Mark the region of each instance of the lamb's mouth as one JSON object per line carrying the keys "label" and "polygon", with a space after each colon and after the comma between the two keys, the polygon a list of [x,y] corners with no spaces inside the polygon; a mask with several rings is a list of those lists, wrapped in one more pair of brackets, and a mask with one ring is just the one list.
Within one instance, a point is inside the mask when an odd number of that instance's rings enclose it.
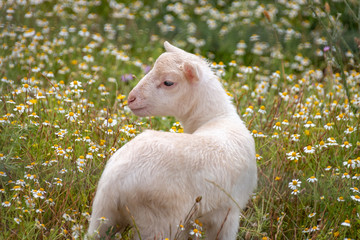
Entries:
{"label": "lamb's mouth", "polygon": [[136,115],[141,116],[145,116],[147,115],[145,110],[146,110],[146,107],[131,108],[130,106],[130,110]]}

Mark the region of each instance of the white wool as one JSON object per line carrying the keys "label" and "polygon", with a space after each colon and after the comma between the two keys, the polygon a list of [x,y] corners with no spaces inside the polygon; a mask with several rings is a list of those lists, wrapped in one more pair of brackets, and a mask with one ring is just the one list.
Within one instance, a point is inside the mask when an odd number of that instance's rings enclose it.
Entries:
{"label": "white wool", "polygon": [[[146,75],[130,93],[128,100],[130,109],[138,116],[176,116],[184,127],[184,133],[173,133],[148,130],[140,134],[117,151],[108,162],[100,180],[93,204],[93,208],[88,235],[93,235],[96,230],[104,237],[109,227],[113,226],[116,231],[122,231],[128,225],[136,227],[134,238],[149,239],[173,239],[179,227],[189,213],[197,197],[202,197],[192,218],[199,218],[208,239],[216,239],[231,240],[235,239],[239,224],[240,208],[244,208],[256,186],[257,174],[254,140],[240,118],[225,91],[207,63],[198,57],[173,46],[167,42],[163,43],[167,51],[158,58],[153,69]],[[101,216],[107,218],[105,222],[100,221]],[[174,85],[165,86],[170,82]]]}

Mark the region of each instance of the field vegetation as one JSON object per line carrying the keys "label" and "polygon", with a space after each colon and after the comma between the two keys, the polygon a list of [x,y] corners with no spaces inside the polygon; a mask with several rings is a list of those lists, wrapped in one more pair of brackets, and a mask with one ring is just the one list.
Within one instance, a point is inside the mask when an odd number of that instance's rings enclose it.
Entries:
{"label": "field vegetation", "polygon": [[[259,176],[258,187],[247,207],[242,213],[238,239],[360,239],[360,61],[360,3],[356,0],[255,0],[245,1],[205,0],[159,1],[71,0],[0,0],[0,232],[0,239],[84,239],[96,187],[107,160],[119,148],[146,129],[152,129],[182,133],[181,124],[171,117],[138,118],[132,114],[127,106],[127,94],[150,69],[156,59],[164,50],[162,44],[166,40],[179,47],[207,58],[237,108],[238,112],[255,138]],[[191,222],[193,239],[202,239],[206,234],[197,220]],[[135,231],[130,229],[118,236],[128,240]]]}

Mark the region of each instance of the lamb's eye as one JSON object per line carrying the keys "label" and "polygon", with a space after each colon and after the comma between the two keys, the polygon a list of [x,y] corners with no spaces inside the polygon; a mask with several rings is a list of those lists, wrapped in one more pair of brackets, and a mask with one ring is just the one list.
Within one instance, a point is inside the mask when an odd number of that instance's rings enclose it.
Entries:
{"label": "lamb's eye", "polygon": [[175,83],[170,81],[169,81],[165,81],[162,83],[166,86],[171,86]]}

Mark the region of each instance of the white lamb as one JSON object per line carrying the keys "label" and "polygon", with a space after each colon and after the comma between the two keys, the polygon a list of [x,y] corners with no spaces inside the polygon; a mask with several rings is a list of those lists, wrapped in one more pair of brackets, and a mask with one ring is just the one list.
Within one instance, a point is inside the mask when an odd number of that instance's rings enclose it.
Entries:
{"label": "white lamb", "polygon": [[[196,197],[203,197],[192,215],[202,223],[206,239],[235,240],[239,225],[240,208],[244,208],[257,183],[257,172],[254,141],[223,88],[206,61],[165,42],[164,44],[166,51],[156,61],[154,67],[129,94],[128,105],[133,113],[139,116],[173,116],[179,119],[184,128],[184,133],[173,133],[148,130],[140,134],[120,149],[110,158],[101,177],[93,204],[93,208],[88,235],[105,236],[110,226],[121,232],[127,226],[134,226],[134,239],[153,240],[168,238],[174,239],[178,227],[187,216],[194,205]],[[108,219],[103,222],[102,217]]]}

